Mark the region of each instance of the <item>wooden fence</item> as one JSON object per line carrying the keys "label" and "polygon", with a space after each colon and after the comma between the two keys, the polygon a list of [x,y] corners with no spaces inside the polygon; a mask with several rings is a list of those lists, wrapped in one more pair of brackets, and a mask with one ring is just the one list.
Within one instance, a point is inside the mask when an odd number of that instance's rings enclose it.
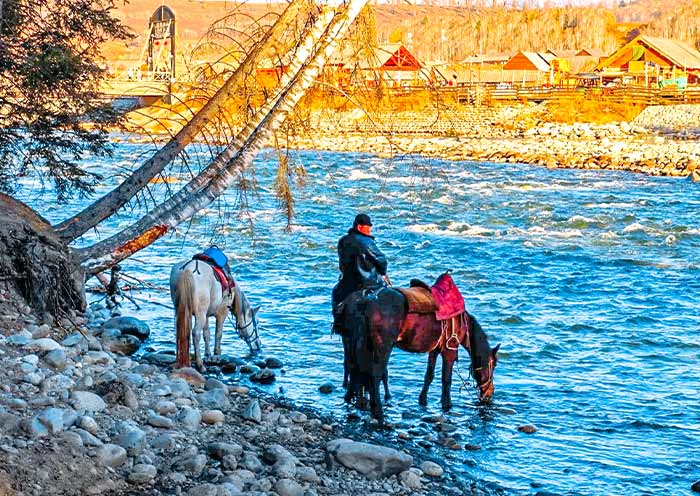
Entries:
{"label": "wooden fence", "polygon": [[592,87],[568,88],[546,87],[494,87],[474,85],[465,86],[428,88],[424,86],[392,88],[387,89],[387,94],[394,99],[411,98],[431,99],[437,98],[463,104],[491,104],[500,102],[517,101],[524,102],[528,101],[537,102],[552,100],[575,100],[583,98],[613,101],[623,103],[643,105],[692,104],[700,104],[700,87],[690,87],[685,89],[667,88],[652,88],[628,86],[610,88]]}

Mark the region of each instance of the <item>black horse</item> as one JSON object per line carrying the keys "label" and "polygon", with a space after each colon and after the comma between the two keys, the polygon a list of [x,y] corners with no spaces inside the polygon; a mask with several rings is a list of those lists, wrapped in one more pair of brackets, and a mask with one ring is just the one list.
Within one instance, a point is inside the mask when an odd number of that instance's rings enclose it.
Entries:
{"label": "black horse", "polygon": [[369,297],[358,291],[349,296],[343,304],[343,318],[345,358],[347,389],[345,399],[348,403],[355,397],[359,402],[363,401],[365,390],[369,392],[371,412],[376,419],[383,423],[383,410],[379,392],[379,385],[382,380],[386,381],[388,361],[394,345],[405,351],[416,353],[430,353],[423,387],[419,399],[420,405],[426,405],[429,386],[433,379],[437,356],[442,354],[442,406],[446,411],[452,407],[450,393],[453,365],[458,357],[458,343],[470,352],[471,360],[471,373],[475,380],[481,402],[489,401],[494,391],[493,376],[499,345],[492,349],[485,334],[477,320],[471,315],[465,315],[464,325],[457,325],[452,336],[447,336],[441,322],[437,320],[434,313],[409,313],[406,297],[398,290],[391,288],[383,288]]}

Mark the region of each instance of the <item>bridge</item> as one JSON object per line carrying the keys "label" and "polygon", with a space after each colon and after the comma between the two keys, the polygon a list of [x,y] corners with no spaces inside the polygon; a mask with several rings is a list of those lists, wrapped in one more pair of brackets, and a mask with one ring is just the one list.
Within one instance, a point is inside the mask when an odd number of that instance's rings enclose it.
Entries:
{"label": "bridge", "polygon": [[171,83],[166,80],[133,80],[110,79],[103,80],[99,87],[98,92],[103,99],[112,101],[115,108],[129,109],[138,108],[150,105],[165,97],[169,97],[171,90]]}

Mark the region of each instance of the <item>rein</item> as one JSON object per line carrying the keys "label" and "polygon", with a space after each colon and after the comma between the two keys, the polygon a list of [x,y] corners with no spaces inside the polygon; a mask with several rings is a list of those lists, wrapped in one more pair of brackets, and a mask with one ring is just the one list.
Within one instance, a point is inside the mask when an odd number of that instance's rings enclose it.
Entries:
{"label": "rein", "polygon": [[[252,319],[246,324],[242,326],[237,326],[237,319],[235,325],[233,322],[229,314],[229,319],[234,327],[238,332],[239,338],[243,340],[248,346],[252,348],[251,343],[259,339],[257,327],[254,326],[254,319]],[[249,327],[253,326],[253,332],[250,336],[244,335],[243,331]]]}

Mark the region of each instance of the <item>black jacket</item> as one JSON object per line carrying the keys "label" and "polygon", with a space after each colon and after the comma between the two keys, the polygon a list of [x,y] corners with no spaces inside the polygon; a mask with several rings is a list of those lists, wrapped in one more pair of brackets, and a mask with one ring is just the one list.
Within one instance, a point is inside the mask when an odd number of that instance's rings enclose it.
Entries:
{"label": "black jacket", "polygon": [[387,261],[385,256],[379,249],[374,241],[374,237],[363,234],[353,228],[349,230],[347,234],[340,239],[337,245],[339,261],[339,266],[342,276],[340,283],[347,288],[353,287],[353,290],[376,287],[382,284],[381,277],[387,274]]}

